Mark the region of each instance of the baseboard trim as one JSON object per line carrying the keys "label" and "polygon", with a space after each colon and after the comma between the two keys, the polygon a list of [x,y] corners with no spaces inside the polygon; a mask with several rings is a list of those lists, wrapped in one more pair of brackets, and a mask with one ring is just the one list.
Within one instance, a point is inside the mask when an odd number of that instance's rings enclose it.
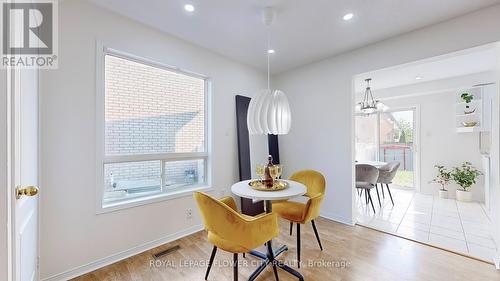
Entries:
{"label": "baseboard trim", "polygon": [[187,229],[168,235],[159,239],[142,244],[129,249],[92,262],[54,275],[40,280],[45,281],[63,281],[71,279],[93,271],[103,267],[109,265],[127,258],[141,253],[159,246],[193,234],[204,229],[202,225],[197,225]]}
{"label": "baseboard trim", "polygon": [[348,218],[334,214],[325,212],[321,212],[320,217],[337,222],[351,226],[354,226],[355,224],[352,218]]}

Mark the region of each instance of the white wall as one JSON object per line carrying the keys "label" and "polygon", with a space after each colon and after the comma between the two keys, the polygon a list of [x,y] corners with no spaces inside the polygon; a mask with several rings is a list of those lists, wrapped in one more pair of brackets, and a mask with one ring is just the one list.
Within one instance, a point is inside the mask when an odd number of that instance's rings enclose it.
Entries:
{"label": "white wall", "polygon": [[[357,74],[427,58],[500,40],[500,4],[455,19],[409,33],[286,72],[276,76],[273,84],[288,94],[293,116],[293,122],[290,134],[280,138],[281,160],[291,171],[306,168],[316,169],[324,173],[327,179],[327,192],[321,215],[351,224],[353,215],[352,193],[353,171],[353,144],[352,126],[353,120],[352,77]],[[332,40],[342,40],[342,38],[332,38]]]}
{"label": "white wall", "polygon": [[[95,46],[98,39],[110,47],[203,74],[212,78],[213,86],[212,110],[213,118],[213,185],[216,189],[215,195],[229,194],[228,189],[238,178],[237,146],[234,95],[239,94],[249,95],[266,85],[263,73],[241,64],[231,61],[213,53],[96,7],[83,1],[64,1],[59,6],[59,70],[43,71],[41,78],[41,157],[43,161],[41,167],[41,279],[55,276],[52,280],[67,279],[73,273],[92,269],[92,265],[83,268],[79,267],[158,239],[169,239],[183,232],[198,229],[200,221],[195,203],[191,196],[161,202],[100,215],[96,215],[95,205],[96,197],[96,139]],[[192,208],[195,216],[190,220],[185,219],[185,208]],[[62,275],[57,275],[66,271],[70,271]]]}
{"label": "white wall", "polygon": [[[419,132],[418,148],[417,152],[420,156],[420,191],[425,194],[438,195],[439,185],[429,183],[436,175],[436,170],[433,165],[443,165],[449,168],[460,165],[467,160],[480,170],[482,169],[482,159],[479,147],[479,133],[456,133],[456,110],[455,106],[457,99],[457,91],[445,91],[445,92],[423,95],[397,98],[383,101],[390,109],[407,108],[416,106],[419,114],[416,121]],[[474,200],[484,202],[484,182],[481,176],[476,184],[471,189]],[[453,183],[448,187],[450,198],[454,198],[457,185]]]}

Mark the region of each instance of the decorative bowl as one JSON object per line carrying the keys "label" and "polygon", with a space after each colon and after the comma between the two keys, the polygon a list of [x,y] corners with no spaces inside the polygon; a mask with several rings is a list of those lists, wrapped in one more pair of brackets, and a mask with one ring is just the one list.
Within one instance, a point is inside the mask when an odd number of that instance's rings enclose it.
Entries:
{"label": "decorative bowl", "polygon": [[470,121],[466,122],[462,122],[462,125],[465,127],[473,127],[477,125],[479,123],[476,121]]}
{"label": "decorative bowl", "polygon": [[283,190],[287,188],[288,188],[288,183],[284,181],[279,180],[275,180],[272,187],[268,187],[260,180],[254,180],[249,182],[249,187],[250,185],[253,189],[261,191],[276,191]]}

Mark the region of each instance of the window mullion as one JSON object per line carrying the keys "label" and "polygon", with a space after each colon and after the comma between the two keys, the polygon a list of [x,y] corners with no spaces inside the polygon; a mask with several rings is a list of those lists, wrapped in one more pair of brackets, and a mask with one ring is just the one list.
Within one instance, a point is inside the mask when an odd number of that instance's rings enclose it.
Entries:
{"label": "window mullion", "polygon": [[165,181],[165,162],[166,161],[162,160],[160,162],[161,167],[160,168],[160,191],[162,192],[164,191]]}
{"label": "window mullion", "polygon": [[204,158],[208,157],[208,153],[202,152],[195,153],[178,153],[156,154],[129,155],[106,156],[104,159],[104,164],[115,163],[131,162],[142,161],[147,161],[160,160],[171,161],[188,160]]}

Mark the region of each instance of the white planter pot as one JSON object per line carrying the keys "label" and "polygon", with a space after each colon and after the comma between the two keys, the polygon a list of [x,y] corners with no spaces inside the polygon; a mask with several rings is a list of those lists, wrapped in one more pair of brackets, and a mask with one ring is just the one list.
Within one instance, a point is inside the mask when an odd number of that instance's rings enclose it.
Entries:
{"label": "white planter pot", "polygon": [[472,200],[472,193],[468,191],[465,191],[457,189],[456,192],[456,198],[458,201],[467,202],[471,202]]}
{"label": "white planter pot", "polygon": [[448,197],[448,190],[439,190],[439,197],[443,199],[447,199]]}

